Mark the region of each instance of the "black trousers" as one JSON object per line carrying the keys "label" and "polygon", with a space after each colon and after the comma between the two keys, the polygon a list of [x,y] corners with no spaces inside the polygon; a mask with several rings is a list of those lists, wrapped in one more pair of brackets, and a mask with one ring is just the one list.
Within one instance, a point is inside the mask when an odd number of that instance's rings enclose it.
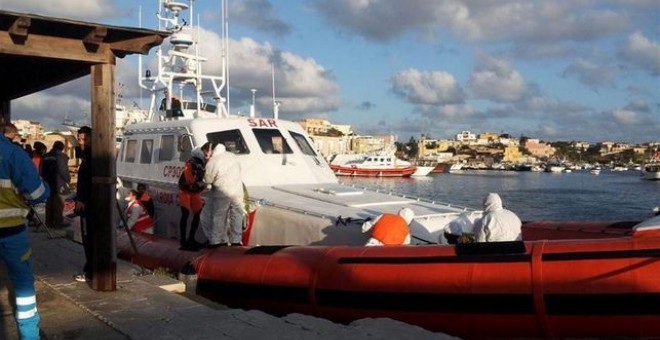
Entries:
{"label": "black trousers", "polygon": [[88,217],[84,216],[80,216],[81,235],[84,249],[85,259],[86,261],[83,267],[83,270],[86,276],[91,280],[93,276],[94,250],[93,242],[95,229]]}

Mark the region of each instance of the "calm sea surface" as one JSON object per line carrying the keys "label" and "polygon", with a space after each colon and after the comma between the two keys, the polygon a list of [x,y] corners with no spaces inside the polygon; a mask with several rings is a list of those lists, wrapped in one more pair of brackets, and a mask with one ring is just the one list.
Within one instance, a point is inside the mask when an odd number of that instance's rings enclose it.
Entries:
{"label": "calm sea surface", "polygon": [[614,172],[605,169],[598,175],[594,175],[587,171],[574,171],[570,173],[546,173],[476,170],[466,170],[459,173],[430,175],[426,177],[400,179],[355,178],[341,177],[339,182],[359,186],[373,188],[475,208],[481,209],[483,197],[489,192],[496,192],[501,196],[505,207],[515,212],[523,221],[540,220],[643,220],[648,216],[652,208],[660,205],[660,181],[650,181],[642,179],[639,171]]}

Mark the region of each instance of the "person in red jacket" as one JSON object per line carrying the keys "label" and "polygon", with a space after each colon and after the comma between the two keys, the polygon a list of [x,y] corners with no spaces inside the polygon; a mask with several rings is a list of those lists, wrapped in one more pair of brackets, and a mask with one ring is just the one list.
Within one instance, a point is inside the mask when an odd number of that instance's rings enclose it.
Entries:
{"label": "person in red jacket", "polygon": [[414,217],[414,212],[409,208],[402,208],[397,215],[386,213],[379,216],[373,221],[366,221],[362,226],[362,231],[367,232],[371,230],[371,237],[366,244],[366,246],[395,245],[405,245],[410,244],[411,240],[409,229],[409,225]]}
{"label": "person in red jacket", "polygon": [[127,196],[128,206],[126,210],[127,221],[127,225],[130,230],[144,233],[153,234],[154,232],[154,222],[147,210],[138,198],[138,192],[135,190],[130,190]]}
{"label": "person in red jacket", "polygon": [[[179,179],[179,198],[181,213],[179,228],[180,242],[180,249],[185,250],[198,250],[202,246],[194,239],[200,223],[200,215],[204,202],[201,195],[206,186],[203,181],[205,173],[205,164],[212,154],[212,146],[209,141],[200,147],[192,150],[190,159],[186,163],[183,171]],[[192,212],[193,216],[188,235],[186,235],[186,231],[188,223],[188,218]]]}

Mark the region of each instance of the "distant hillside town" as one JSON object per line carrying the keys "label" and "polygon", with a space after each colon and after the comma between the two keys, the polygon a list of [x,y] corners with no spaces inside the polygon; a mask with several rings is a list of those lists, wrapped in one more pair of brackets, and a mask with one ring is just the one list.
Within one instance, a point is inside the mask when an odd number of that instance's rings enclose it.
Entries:
{"label": "distant hillside town", "polygon": [[398,158],[420,162],[437,162],[460,163],[477,168],[489,168],[500,165],[536,164],[556,161],[577,164],[642,164],[660,161],[660,141],[652,141],[642,144],[635,144],[607,141],[592,143],[581,141],[562,141],[550,142],[527,136],[515,137],[505,133],[499,133],[461,131],[452,139],[436,139],[421,133],[419,140],[412,137],[406,142],[396,141],[393,135],[363,136],[354,133],[351,126],[334,124],[324,119],[306,119],[299,122],[312,138],[317,149],[327,159],[337,154],[364,154],[396,149]]}

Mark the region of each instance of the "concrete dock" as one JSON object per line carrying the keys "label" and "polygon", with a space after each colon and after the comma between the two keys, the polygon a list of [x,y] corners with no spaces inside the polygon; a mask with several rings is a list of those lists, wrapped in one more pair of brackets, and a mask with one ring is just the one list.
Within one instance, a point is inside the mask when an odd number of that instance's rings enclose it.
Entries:
{"label": "concrete dock", "polygon": [[[79,272],[84,261],[83,246],[67,238],[65,229],[53,231],[62,238],[49,239],[43,227],[37,232],[30,226],[38,305],[42,320],[40,325],[45,339],[95,339],[99,340],[130,339],[359,339],[409,339],[414,340],[455,338],[390,319],[361,319],[345,325],[306,315],[292,314],[280,318],[255,310],[230,309],[189,293],[176,293],[169,290],[184,290],[181,282],[165,275],[140,275],[140,268],[119,259],[117,265],[117,290],[113,292],[99,292],[91,289],[89,283],[75,282],[72,277]],[[7,278],[4,269],[0,273],[0,309],[2,313],[0,339],[18,339],[7,294]]]}

